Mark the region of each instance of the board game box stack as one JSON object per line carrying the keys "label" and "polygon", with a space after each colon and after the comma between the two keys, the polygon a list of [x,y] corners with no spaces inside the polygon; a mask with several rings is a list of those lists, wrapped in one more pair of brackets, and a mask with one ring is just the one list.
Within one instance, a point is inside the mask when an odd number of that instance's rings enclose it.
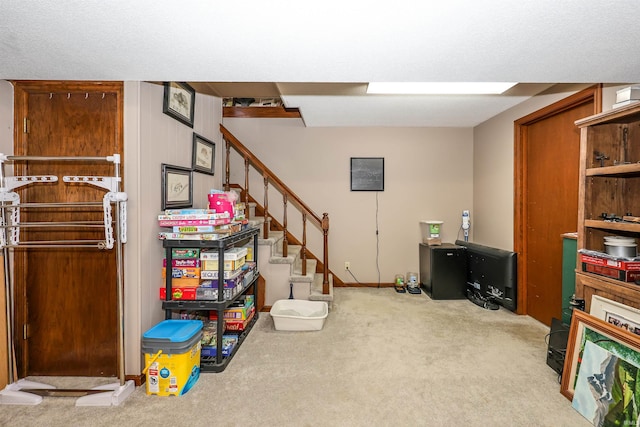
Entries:
{"label": "board game box stack", "polygon": [[176,210],[166,210],[162,213],[158,215],[158,225],[166,230],[160,231],[158,235],[159,239],[180,240],[216,240],[241,230],[242,222],[233,222],[229,212],[218,212],[208,209],[178,209]]}
{"label": "board game box stack", "polygon": [[[244,295],[237,300],[227,309],[223,313],[225,327],[225,331],[222,337],[222,356],[226,357],[230,355],[242,334],[253,318],[255,313],[255,302],[252,295]],[[216,332],[214,328],[213,337],[209,344],[203,344],[201,352],[202,356],[207,357],[214,357],[217,355],[216,342]],[[209,314],[208,324],[212,324],[217,325],[218,318],[216,311],[210,311]]]}
{"label": "board game box stack", "polygon": [[[255,313],[255,307],[252,295],[248,295],[233,306],[229,307],[224,313],[224,330],[222,342],[222,356],[227,358],[230,354],[241,336],[253,318]],[[203,322],[201,345],[201,356],[206,357],[215,357],[217,352],[216,344],[217,342],[217,320],[216,316],[207,311],[180,311],[172,314],[172,318],[177,319],[200,320]]]}
{"label": "board game box stack", "polygon": [[620,259],[607,254],[595,251],[583,250],[578,250],[579,254],[582,271],[599,275],[625,282],[632,282],[640,284],[640,259],[636,258],[632,259]]}
{"label": "board game box stack", "polygon": [[[219,275],[217,250],[183,249],[173,248],[172,253],[172,276],[171,297],[175,300],[218,300],[218,285]],[[224,253],[223,288],[223,299],[230,300],[241,292],[255,278],[256,266],[255,261],[247,261],[248,247],[239,247],[229,249]],[[159,295],[162,300],[166,300],[166,258],[163,262],[163,284],[160,288]]]}

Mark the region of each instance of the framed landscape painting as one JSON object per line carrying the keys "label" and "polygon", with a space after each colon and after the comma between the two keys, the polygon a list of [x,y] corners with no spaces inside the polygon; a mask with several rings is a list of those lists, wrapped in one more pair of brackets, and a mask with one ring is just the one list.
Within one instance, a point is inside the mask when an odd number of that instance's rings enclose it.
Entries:
{"label": "framed landscape painting", "polygon": [[580,310],[573,310],[562,376],[560,392],[569,400],[573,400],[580,367],[583,359],[586,343],[590,342],[604,349],[613,355],[626,361],[636,366],[640,366],[640,337],[605,321]]}

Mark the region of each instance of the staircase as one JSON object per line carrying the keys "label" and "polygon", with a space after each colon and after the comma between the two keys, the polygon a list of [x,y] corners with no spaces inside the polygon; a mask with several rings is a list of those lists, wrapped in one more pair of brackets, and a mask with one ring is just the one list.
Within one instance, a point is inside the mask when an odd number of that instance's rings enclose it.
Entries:
{"label": "staircase", "polygon": [[[226,145],[225,170],[225,191],[236,191],[239,195],[239,200],[245,202],[245,215],[249,220],[250,226],[259,228],[258,249],[259,270],[265,282],[264,301],[257,301],[263,310],[268,309],[276,300],[289,298],[291,293],[297,299],[304,299],[328,302],[330,309],[333,301],[334,276],[328,266],[328,237],[329,220],[326,212],[321,218],[317,215],[275,175],[225,128],[220,126]],[[322,234],[323,240],[323,259],[319,258],[309,251],[306,244],[307,238],[307,221],[308,217]],[[244,159],[244,187],[229,182],[231,162],[231,147]],[[283,195],[282,220],[278,223],[269,210],[268,189],[270,185]],[[251,172],[258,173],[264,182],[262,197],[264,201],[261,205],[253,196],[249,186]],[[288,208],[295,209],[295,214],[299,215],[302,221],[301,236],[294,236],[288,228]]]}
{"label": "staircase", "polygon": [[[288,253],[285,257],[282,252],[284,235],[284,231],[269,231],[266,239],[258,238],[259,252],[259,268],[266,281],[265,306],[271,306],[276,300],[289,298],[292,293],[295,299],[304,299],[328,302],[330,309],[333,298],[333,274],[329,274],[329,294],[323,294],[323,273],[317,273],[317,259],[307,259],[307,271],[305,275],[302,270],[301,245],[288,245]],[[264,221],[260,218],[249,221],[255,227],[263,227]]]}

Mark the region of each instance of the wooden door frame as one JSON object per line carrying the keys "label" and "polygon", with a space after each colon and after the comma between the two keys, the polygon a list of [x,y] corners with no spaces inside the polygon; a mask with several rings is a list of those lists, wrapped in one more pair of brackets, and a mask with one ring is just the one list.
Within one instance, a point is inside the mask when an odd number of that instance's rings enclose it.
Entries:
{"label": "wooden door frame", "polygon": [[602,84],[590,87],[521,118],[514,122],[514,237],[514,250],[518,255],[517,280],[517,314],[527,314],[527,255],[526,246],[527,242],[526,235],[528,210],[527,205],[526,181],[528,161],[527,154],[527,127],[537,122],[588,102],[594,102],[594,114],[600,113],[602,109]]}
{"label": "wooden door frame", "polygon": [[[68,92],[115,93],[117,98],[116,137],[119,146],[124,150],[124,83],[120,81],[35,81],[31,80],[17,81],[11,81],[14,88],[14,144],[13,151],[14,155],[26,155],[28,134],[23,131],[23,119],[27,117],[29,95],[33,93],[47,93]],[[25,304],[14,304],[14,310],[13,317],[15,357],[18,377],[22,378],[28,374],[28,348],[23,338],[23,327],[18,325],[26,325],[29,319],[25,296],[24,300]],[[27,295],[24,280],[18,280],[19,277],[24,277],[27,266],[25,250],[13,252],[13,265],[14,295]],[[121,188],[124,188],[124,152],[119,154],[121,159]],[[15,175],[20,174],[20,166],[16,165]],[[116,358],[118,364],[120,358]]]}

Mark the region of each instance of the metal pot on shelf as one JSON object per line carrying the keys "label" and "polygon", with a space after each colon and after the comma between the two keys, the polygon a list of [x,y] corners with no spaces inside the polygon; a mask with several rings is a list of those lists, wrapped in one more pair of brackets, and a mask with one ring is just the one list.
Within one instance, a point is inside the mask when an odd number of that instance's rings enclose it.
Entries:
{"label": "metal pot on shelf", "polygon": [[610,255],[616,257],[633,258],[637,256],[637,244],[635,238],[619,236],[605,236],[604,239],[605,252]]}

